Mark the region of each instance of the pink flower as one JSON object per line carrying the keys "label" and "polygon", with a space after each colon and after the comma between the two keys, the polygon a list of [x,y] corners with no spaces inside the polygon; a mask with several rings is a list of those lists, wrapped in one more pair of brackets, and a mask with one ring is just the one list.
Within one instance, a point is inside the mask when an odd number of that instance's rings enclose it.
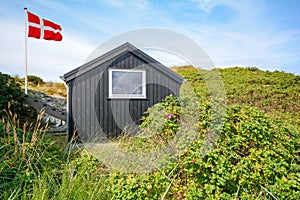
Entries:
{"label": "pink flower", "polygon": [[286,137],[289,139],[292,137],[289,135]]}
{"label": "pink flower", "polygon": [[172,114],[167,114],[167,118],[171,119],[172,118]]}

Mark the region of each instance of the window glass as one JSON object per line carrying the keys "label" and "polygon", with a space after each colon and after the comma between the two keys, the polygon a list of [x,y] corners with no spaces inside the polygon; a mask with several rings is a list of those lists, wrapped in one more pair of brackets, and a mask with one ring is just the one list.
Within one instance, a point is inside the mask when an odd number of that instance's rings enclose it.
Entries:
{"label": "window glass", "polygon": [[145,84],[145,71],[143,70],[110,70],[110,77],[109,75],[110,81],[110,92],[110,97],[140,97],[144,98],[146,97]]}

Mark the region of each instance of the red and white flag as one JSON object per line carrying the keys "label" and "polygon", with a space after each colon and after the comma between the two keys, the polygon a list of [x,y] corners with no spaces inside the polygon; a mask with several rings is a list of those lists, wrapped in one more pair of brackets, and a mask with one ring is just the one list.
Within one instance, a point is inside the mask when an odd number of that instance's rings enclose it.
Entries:
{"label": "red and white flag", "polygon": [[49,20],[41,19],[38,16],[27,11],[28,34],[28,37],[33,37],[33,38],[49,40],[60,41],[62,40],[62,36],[60,33],[61,29],[62,30],[61,26],[50,21]]}

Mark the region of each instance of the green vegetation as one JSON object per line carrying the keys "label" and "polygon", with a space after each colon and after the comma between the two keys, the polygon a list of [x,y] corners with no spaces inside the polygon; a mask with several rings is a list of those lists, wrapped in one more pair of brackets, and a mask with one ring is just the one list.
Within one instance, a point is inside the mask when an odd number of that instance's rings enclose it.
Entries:
{"label": "green vegetation", "polygon": [[[66,98],[67,94],[65,85],[63,84],[65,83],[51,82],[44,82],[42,78],[33,75],[29,75],[28,78],[28,89],[31,90],[41,92],[51,96]],[[26,79],[17,77],[12,77],[15,81],[17,83],[23,88],[24,88],[24,84],[25,80]]]}
{"label": "green vegetation", "polygon": [[[275,122],[271,120],[263,113],[254,108],[241,106],[230,106],[226,116],[226,120],[223,131],[217,141],[215,148],[210,151],[207,155],[201,157],[201,150],[206,136],[202,133],[209,133],[209,126],[201,131],[187,150],[183,152],[177,161],[159,171],[149,174],[128,174],[120,172],[111,175],[112,183],[110,188],[116,199],[159,199],[165,194],[165,199],[232,199],[236,197],[243,199],[255,199],[258,197],[263,198],[272,199],[272,195],[280,199],[297,199],[300,194],[298,189],[300,185],[299,166],[299,131],[290,126]],[[204,105],[200,105],[200,111],[202,118],[200,124],[204,125],[210,118],[209,114],[204,114],[211,105],[209,103]]]}
{"label": "green vegetation", "polygon": [[0,153],[1,157],[0,170],[0,187],[1,199],[7,199],[18,196],[25,195],[32,187],[33,180],[36,180],[39,175],[44,172],[54,172],[59,167],[61,163],[59,155],[61,154],[57,147],[53,146],[53,142],[45,138],[44,128],[40,127],[41,123],[42,115],[39,115],[34,127],[29,127],[25,124],[21,127],[18,126],[18,122],[17,115],[13,115],[9,111],[5,117],[0,120],[0,147],[1,145]]}
{"label": "green vegetation", "polygon": [[[236,68],[215,69],[221,76],[225,86],[226,91],[227,105],[235,104],[240,105],[253,106],[267,113],[276,119],[280,119],[298,126],[300,128],[300,76],[278,71],[273,72],[258,70],[260,69],[254,67],[244,68],[234,67]],[[210,71],[200,70],[190,66],[185,66],[183,67],[173,67],[173,69],[187,79],[192,85],[199,95],[209,98],[209,92],[203,77],[212,72]]]}
{"label": "green vegetation", "polygon": [[27,77],[28,81],[28,82],[32,83],[34,85],[43,84],[44,83],[43,79],[37,76],[31,75],[30,75]]}
{"label": "green vegetation", "polygon": [[19,122],[22,124],[26,122],[29,124],[33,122],[35,120],[31,120],[36,117],[36,113],[34,109],[29,108],[28,106],[24,105],[25,97],[21,89],[20,84],[16,83],[14,79],[10,76],[6,74],[2,74],[0,71],[0,119],[7,114],[4,112],[8,112],[8,108],[12,113],[18,113],[19,116],[21,121]]}
{"label": "green vegetation", "polygon": [[105,200],[107,195],[104,186],[97,181],[104,183],[107,180],[102,178],[103,174],[97,167],[96,161],[90,155],[82,153],[81,156],[74,151],[71,156],[70,152],[65,153],[61,150],[61,146],[58,145],[45,134],[46,127],[40,127],[42,117],[43,113],[40,113],[34,127],[27,127],[26,124],[21,128],[16,125],[18,120],[16,115],[12,115],[7,112],[7,116],[0,120],[0,154],[1,158],[0,169],[0,199],[91,199],[93,196]]}
{"label": "green vegetation", "polygon": [[[110,169],[83,149],[63,152],[58,145],[45,134],[45,128],[39,126],[41,114],[37,119],[34,127],[20,126],[17,117],[7,109],[0,122],[0,199],[299,199],[300,195],[300,126],[299,122],[300,114],[300,77],[282,72],[264,72],[255,68],[244,69],[240,68],[217,69],[223,79],[227,95],[227,105],[223,127],[217,127],[218,136],[213,134],[213,125],[214,108],[203,76],[210,75],[210,71],[199,71],[189,66],[174,68],[177,72],[183,75],[193,86],[198,96],[194,99],[183,95],[181,98],[169,97],[149,110],[141,126],[145,131],[135,137],[125,135],[112,142],[125,151],[132,152],[138,155],[156,148],[168,146],[177,134],[190,130],[189,136],[190,146],[179,153],[178,157],[174,157],[171,163],[153,172],[141,173],[134,171]],[[194,102],[192,110],[186,109],[184,105],[188,102]],[[1,94],[0,98],[12,102]],[[191,122],[190,126],[185,126],[185,121]],[[191,118],[197,118],[195,123]]]}

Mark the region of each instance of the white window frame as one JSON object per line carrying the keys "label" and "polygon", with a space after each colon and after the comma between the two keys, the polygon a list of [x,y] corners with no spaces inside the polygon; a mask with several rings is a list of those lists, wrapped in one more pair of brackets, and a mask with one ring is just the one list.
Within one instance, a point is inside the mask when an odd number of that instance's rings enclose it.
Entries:
{"label": "white window frame", "polygon": [[[108,76],[109,82],[109,98],[116,99],[146,99],[146,70],[144,69],[109,69],[109,78]],[[112,76],[113,72],[129,72],[127,73],[134,72],[141,72],[142,74],[142,94],[113,94],[112,91]]]}

